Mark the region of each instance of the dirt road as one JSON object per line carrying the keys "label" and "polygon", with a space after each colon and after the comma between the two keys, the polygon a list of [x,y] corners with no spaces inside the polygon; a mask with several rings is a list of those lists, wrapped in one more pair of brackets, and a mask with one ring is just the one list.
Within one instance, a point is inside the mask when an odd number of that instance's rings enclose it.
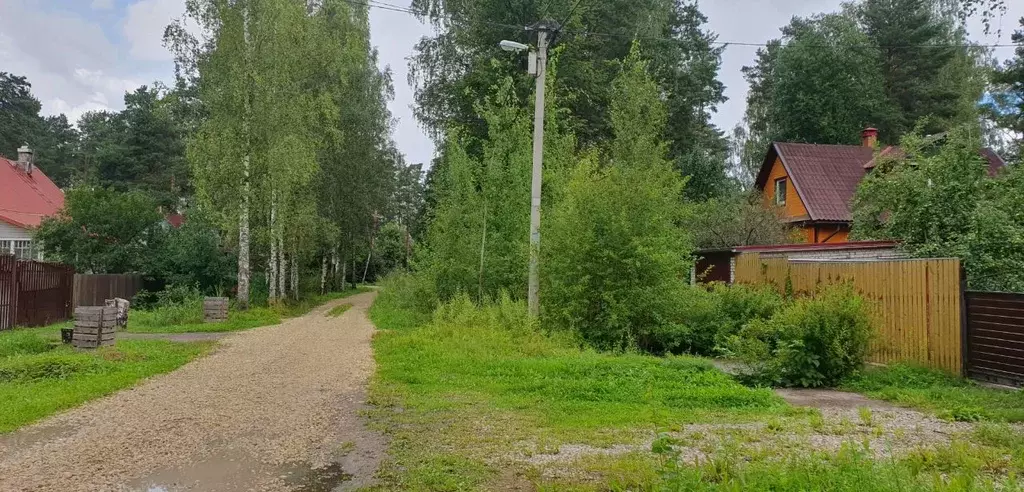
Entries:
{"label": "dirt road", "polygon": [[[156,491],[195,490],[325,490],[367,484],[384,452],[383,438],[365,428],[358,415],[365,402],[365,388],[374,370],[370,341],[374,328],[365,315],[375,294],[368,293],[333,302],[304,317],[291,319],[280,325],[256,329],[223,338],[215,352],[176,371],[54,417],[0,438],[0,490],[65,491],[133,490]],[[332,306],[349,302],[354,307],[335,319],[324,315]]]}

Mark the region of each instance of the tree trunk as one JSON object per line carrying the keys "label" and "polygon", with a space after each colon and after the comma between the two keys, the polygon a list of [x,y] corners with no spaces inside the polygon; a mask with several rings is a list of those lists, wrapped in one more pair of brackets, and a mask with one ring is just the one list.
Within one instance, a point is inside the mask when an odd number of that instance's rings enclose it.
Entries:
{"label": "tree trunk", "polygon": [[[243,100],[242,131],[243,148],[242,165],[242,197],[239,216],[239,241],[237,299],[239,309],[245,310],[249,307],[250,284],[250,233],[249,214],[250,194],[251,190],[249,181],[250,177],[251,143],[250,131],[251,117],[251,104],[248,84],[246,84]],[[243,25],[245,48],[245,76],[247,83],[249,79],[249,46],[250,42],[249,25],[249,11],[247,5],[243,12]]]}
{"label": "tree trunk", "polygon": [[343,258],[341,261],[341,283],[340,287],[342,291],[346,290],[346,285],[347,281],[346,277],[347,271],[347,262]]}
{"label": "tree trunk", "polygon": [[280,298],[287,298],[287,293],[286,284],[288,275],[287,262],[282,235],[284,234],[278,234],[278,251],[280,255],[280,259],[279,263],[280,273],[278,277],[279,284],[278,291]]}
{"label": "tree trunk", "polygon": [[321,266],[321,273],[320,290],[321,294],[326,294],[326,287],[328,268],[328,261],[327,256],[325,253],[322,257]]}
{"label": "tree trunk", "polygon": [[276,228],[276,203],[272,202],[271,206],[270,223],[271,240],[270,243],[270,256],[268,268],[268,288],[269,292],[268,296],[271,303],[277,302],[278,298],[277,292],[278,272],[278,256],[277,245],[275,240]]}
{"label": "tree trunk", "polygon": [[291,283],[292,295],[295,300],[299,300],[299,266],[298,255],[293,252],[291,266]]}

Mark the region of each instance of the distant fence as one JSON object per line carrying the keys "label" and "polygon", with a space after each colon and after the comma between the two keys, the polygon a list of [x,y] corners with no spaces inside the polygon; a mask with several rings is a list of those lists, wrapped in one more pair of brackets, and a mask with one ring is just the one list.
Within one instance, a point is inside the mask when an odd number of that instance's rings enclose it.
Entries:
{"label": "distant fence", "polygon": [[16,260],[12,255],[0,255],[0,330],[5,330],[17,326],[42,326],[70,319],[72,312],[72,281],[74,274],[73,268],[65,265],[24,260]]}
{"label": "distant fence", "polygon": [[849,282],[868,300],[873,301],[875,322],[879,335],[873,343],[871,361],[881,363],[909,361],[959,374],[963,372],[961,300],[961,272],[959,259],[815,262],[791,261],[785,258],[763,259],[755,253],[745,253],[736,258],[736,283],[769,284],[783,292],[789,284],[795,294],[812,294],[824,285]]}
{"label": "distant fence", "polygon": [[1024,294],[968,291],[965,296],[967,317],[965,342],[966,372],[972,378],[1013,385],[1024,386]]}
{"label": "distant fence", "polygon": [[141,275],[125,274],[75,274],[74,279],[73,307],[90,306],[102,306],[107,299],[120,298],[131,300],[143,287],[143,281]]}

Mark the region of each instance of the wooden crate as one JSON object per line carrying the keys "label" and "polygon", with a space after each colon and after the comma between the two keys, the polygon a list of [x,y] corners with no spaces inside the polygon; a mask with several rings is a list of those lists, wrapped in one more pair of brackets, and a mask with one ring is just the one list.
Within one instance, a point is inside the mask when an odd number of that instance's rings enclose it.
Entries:
{"label": "wooden crate", "polygon": [[208,297],[204,299],[203,309],[204,307],[204,322],[211,323],[223,322],[227,320],[229,300],[225,297]]}
{"label": "wooden crate", "polygon": [[79,307],[74,310],[75,318],[72,341],[73,347],[91,349],[113,344],[115,339],[117,307],[110,307],[100,306],[96,307]]}

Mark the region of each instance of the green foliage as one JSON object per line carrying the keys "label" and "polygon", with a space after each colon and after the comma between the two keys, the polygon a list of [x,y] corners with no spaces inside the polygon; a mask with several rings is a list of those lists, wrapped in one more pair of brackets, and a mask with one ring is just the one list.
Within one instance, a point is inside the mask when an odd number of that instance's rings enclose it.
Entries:
{"label": "green foliage", "polygon": [[970,46],[958,21],[959,12],[946,12],[931,0],[866,1],[860,4],[845,4],[840,12],[795,19],[782,30],[782,38],[771,42],[758,52],[756,63],[743,69],[750,86],[744,124],[750,130],[740,133],[742,149],[735,151],[741,162],[754,162],[763,156],[769,142],[778,140],[827,144],[859,144],[860,130],[870,126],[881,128],[881,142],[895,143],[925,116],[930,131],[936,132],[978,121],[976,105],[984,86],[981,50]]}
{"label": "green foliage", "polygon": [[[95,351],[81,352],[65,346],[59,346],[47,351],[0,352],[0,433],[6,433],[60,411],[75,407],[85,402],[133,385],[147,377],[171,371],[207,352],[212,345],[207,343],[176,343],[152,340],[121,340],[113,347],[105,347]],[[26,333],[36,335],[39,330],[18,330],[13,332],[0,333],[0,348],[9,346],[9,338],[26,338]]]}
{"label": "green foliage", "polygon": [[65,207],[60,215],[44,219],[35,237],[45,245],[47,255],[50,259],[70,264],[80,273],[118,273],[146,271],[152,249],[161,243],[164,231],[158,226],[161,219],[156,203],[150,196],[138,191],[123,193],[101,188],[94,189],[82,187],[68,190],[65,196]]}
{"label": "green foliage", "polygon": [[988,164],[980,155],[977,134],[971,130],[962,128],[952,132],[936,147],[934,139],[912,134],[903,139],[900,151],[881,157],[881,163],[862,183],[856,194],[853,206],[853,236],[862,239],[889,239],[899,241],[903,249],[915,257],[956,257],[961,259],[966,270],[969,286],[974,289],[1016,291],[1024,289],[1024,212],[1018,198],[1024,191],[1024,172],[1016,166],[994,178],[987,177]]}
{"label": "green foliage", "polygon": [[970,380],[951,375],[941,371],[911,365],[898,364],[867,370],[843,383],[844,389],[860,392],[872,397],[933,412],[939,416],[951,420],[1013,422],[1024,422],[1024,391],[1016,391],[983,387]]}
{"label": "green foliage", "polygon": [[709,289],[698,287],[685,289],[679,299],[675,316],[676,324],[658,334],[657,343],[665,350],[673,352],[685,352],[707,356],[720,355],[731,338],[750,322],[767,320],[783,307],[785,301],[775,290],[767,287],[752,287],[741,285],[728,286],[714,283]]}
{"label": "green foliage", "polygon": [[723,48],[713,44],[717,36],[705,28],[707,20],[695,3],[660,0],[610,0],[574,6],[575,0],[540,2],[535,0],[485,1],[458,4],[436,0],[415,0],[412,7],[420,11],[439,29],[435,36],[421,39],[411,60],[411,78],[416,84],[416,116],[437,140],[446,139],[452,129],[460,129],[471,144],[467,151],[472,158],[479,158],[490,130],[477,115],[476,105],[494,93],[494,87],[511,78],[515,95],[522,106],[528,105],[535,81],[523,71],[523,55],[500,52],[495,42],[511,34],[503,25],[523,25],[545,18],[565,21],[564,32],[583,31],[617,33],[613,36],[557,36],[559,76],[549,87],[549,95],[558,95],[567,110],[567,130],[576,134],[582,148],[604,145],[614,134],[610,109],[614,94],[613,83],[619,73],[618,62],[629,55],[631,39],[667,39],[652,45],[641,56],[650,63],[651,74],[668,110],[661,136],[670,143],[666,155],[682,175],[691,176],[694,186],[686,189],[689,197],[700,199],[719,193],[729,185],[724,170],[725,141],[710,120],[717,104],[724,102],[724,87],[717,77]]}
{"label": "green foliage", "polygon": [[859,7],[857,12],[864,32],[872,45],[879,47],[878,69],[885,83],[883,87],[886,110],[875,122],[885,142],[897,142],[899,138],[913,130],[920,120],[925,119],[924,133],[937,133],[977,118],[976,102],[980,99],[984,86],[983,75],[979,69],[981,54],[975,49],[961,47],[967,43],[965,33],[955,28],[954,19],[945,18],[937,10],[935,0],[865,0]]}
{"label": "green foliage", "polygon": [[[420,267],[434,280],[440,299],[449,299],[459,292],[470,293],[477,297],[493,297],[504,291],[520,296],[526,292],[530,209],[530,179],[532,166],[531,139],[531,118],[514,98],[510,79],[506,79],[502,85],[495,88],[496,96],[477,107],[481,117],[487,124],[489,137],[482,147],[483,157],[477,160],[465,152],[466,142],[459,134],[452,134],[445,149],[441,176],[437,177],[435,196],[436,204],[426,237],[426,247]],[[545,163],[557,169],[561,165],[557,158]],[[558,149],[557,126],[552,132],[555,149]]]}
{"label": "green foliage", "polygon": [[26,77],[0,71],[0,155],[10,158],[16,158],[17,154],[16,150],[24,144],[30,142],[35,134],[41,122],[39,115],[41,107],[40,101],[31,94],[31,86]]}
{"label": "green foliage", "polygon": [[187,192],[189,177],[184,157],[185,143],[179,126],[164,99],[166,92],[157,87],[143,86],[124,95],[125,109],[121,112],[104,111],[87,113],[79,120],[80,137],[78,159],[83,163],[75,173],[75,180],[101,187],[107,187],[120,191],[143,190],[161,205],[173,209],[179,206],[179,198]]}
{"label": "green foliage", "polygon": [[748,195],[733,194],[695,204],[691,209],[691,215],[687,221],[688,229],[693,233],[695,246],[699,248],[731,248],[736,246],[784,244],[792,241],[793,231],[788,224],[781,220],[779,208],[764,207],[761,195],[756,192]]}
{"label": "green foliage", "polygon": [[766,320],[755,319],[745,326],[730,342],[730,348],[752,371],[754,381],[776,385],[806,387],[833,386],[862,368],[868,354],[869,343],[873,333],[871,318],[866,302],[858,296],[850,285],[827,286],[813,298],[801,298],[788,305]]}
{"label": "green foliage", "polygon": [[669,325],[676,300],[683,290],[690,263],[684,252],[690,251],[690,239],[678,225],[684,216],[685,209],[681,199],[684,182],[665,158],[666,146],[661,140],[666,114],[655,83],[647,72],[647,63],[641,60],[638,49],[634,49],[614,83],[611,117],[615,138],[605,151],[607,165],[599,165],[596,155],[584,156],[569,176],[562,197],[553,207],[545,222],[543,254],[543,316],[546,327],[579,332],[585,339],[601,348],[651,347],[651,334]]}
{"label": "green foliage", "polygon": [[218,230],[199,213],[189,213],[180,228],[169,228],[159,246],[151,249],[145,273],[169,285],[188,286],[195,286],[204,294],[215,295],[230,291],[236,281],[234,269],[238,261],[235,253],[229,250],[222,239]]}

